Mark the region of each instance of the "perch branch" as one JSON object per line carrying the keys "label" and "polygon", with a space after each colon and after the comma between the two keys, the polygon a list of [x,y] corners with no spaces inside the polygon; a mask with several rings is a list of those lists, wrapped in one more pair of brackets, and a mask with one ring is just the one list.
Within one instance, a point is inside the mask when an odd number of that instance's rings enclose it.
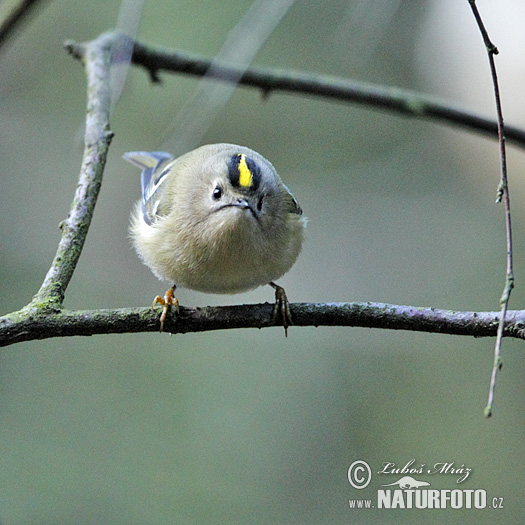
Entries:
{"label": "perch branch", "polygon": [[[295,303],[290,305],[295,326],[347,326],[403,330],[479,337],[496,335],[500,316],[499,312],[457,312],[432,308],[420,308],[379,303],[331,303],[327,304]],[[62,310],[51,312],[36,311],[30,316],[22,315],[18,312],[0,318],[0,346],[6,346],[17,342],[56,337],[118,333],[159,332],[159,313],[148,307],[105,310],[79,311]],[[165,322],[165,330],[174,334],[238,328],[263,328],[280,325],[273,318],[273,304],[265,304],[194,308],[181,307],[179,315],[171,312]],[[503,336],[525,339],[525,311],[508,311]]]}

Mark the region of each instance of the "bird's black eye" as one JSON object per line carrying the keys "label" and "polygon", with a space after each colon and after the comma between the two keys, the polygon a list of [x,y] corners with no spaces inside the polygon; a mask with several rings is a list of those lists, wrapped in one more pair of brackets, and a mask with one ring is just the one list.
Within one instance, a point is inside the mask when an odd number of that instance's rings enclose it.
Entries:
{"label": "bird's black eye", "polygon": [[218,187],[215,187],[212,193],[212,198],[215,200],[219,200],[222,196],[222,191],[221,187],[217,186]]}
{"label": "bird's black eye", "polygon": [[257,204],[257,210],[260,212],[262,208],[263,204],[264,195],[262,195],[259,200]]}

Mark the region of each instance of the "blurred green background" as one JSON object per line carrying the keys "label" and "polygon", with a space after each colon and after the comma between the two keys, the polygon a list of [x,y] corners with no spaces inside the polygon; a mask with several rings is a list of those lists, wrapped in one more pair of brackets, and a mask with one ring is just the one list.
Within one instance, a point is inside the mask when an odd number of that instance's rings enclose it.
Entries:
{"label": "blurred green background", "polygon": [[[0,352],[0,520],[1,524],[340,523],[523,523],[524,342],[505,339],[493,419],[483,418],[495,341],[454,336],[348,328],[291,328],[286,340],[281,328],[180,335],[142,334],[65,338],[13,345]],[[253,147],[271,160],[310,218],[304,250],[294,268],[280,280],[291,301],[377,301],[465,310],[496,310],[504,282],[505,250],[503,207],[494,204],[499,171],[497,142],[433,123],[412,120],[382,112],[305,97],[274,94],[264,101],[257,90],[238,89],[205,136],[203,143],[228,141]],[[59,238],[58,223],[66,216],[79,177],[86,80],[81,66],[61,49],[64,39],[89,40],[115,25],[120,2],[48,0],[0,52],[1,314],[18,309],[37,291],[53,257]],[[433,2],[341,0],[297,1],[253,61],[256,65],[304,70],[407,88],[439,96],[489,116],[495,113],[485,49],[466,0]],[[129,212],[139,194],[139,173],[120,158],[125,151],[158,148],[164,131],[197,84],[193,78],[164,74],[162,86],[152,86],[143,71],[133,69],[111,123],[115,134],[91,231],[64,304],[68,309],[143,306],[165,288],[135,256],[127,235]],[[418,476],[436,488],[486,489],[489,496],[504,497],[504,510],[350,510],[348,499],[375,497],[379,485],[396,481],[400,476],[377,476],[383,462],[394,462],[400,467],[413,458],[417,465],[450,462],[472,468],[470,478],[458,486],[454,475]],[[146,43],[214,55],[251,1],[158,1],[145,3],[139,38]],[[517,1],[477,1],[490,34],[501,53],[497,58],[506,122],[525,128],[523,86],[525,79],[525,5]],[[514,230],[516,287],[510,307],[521,310],[525,302],[524,151],[508,146]],[[272,301],[273,291],[267,287],[235,297],[210,296],[181,289],[178,296],[184,306]],[[348,483],[347,470],[355,460],[367,460],[375,474],[368,488],[359,492]]]}

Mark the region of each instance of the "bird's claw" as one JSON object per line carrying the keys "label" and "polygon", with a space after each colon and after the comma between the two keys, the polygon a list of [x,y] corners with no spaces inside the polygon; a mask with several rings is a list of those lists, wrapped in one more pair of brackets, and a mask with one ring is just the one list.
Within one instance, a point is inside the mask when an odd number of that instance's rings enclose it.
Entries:
{"label": "bird's claw", "polygon": [[157,295],[154,300],[152,304],[152,309],[155,309],[156,305],[159,304],[163,306],[161,315],[159,319],[160,321],[160,332],[164,331],[164,323],[166,319],[170,306],[174,307],[177,314],[179,313],[179,303],[178,299],[174,296],[174,288],[170,288],[164,295],[164,297]]}
{"label": "bird's claw", "polygon": [[287,338],[287,330],[290,325],[293,325],[291,312],[289,302],[285,290],[280,286],[272,282],[268,283],[275,289],[275,303],[273,311],[273,316],[274,320],[281,319],[285,331],[285,335]]}

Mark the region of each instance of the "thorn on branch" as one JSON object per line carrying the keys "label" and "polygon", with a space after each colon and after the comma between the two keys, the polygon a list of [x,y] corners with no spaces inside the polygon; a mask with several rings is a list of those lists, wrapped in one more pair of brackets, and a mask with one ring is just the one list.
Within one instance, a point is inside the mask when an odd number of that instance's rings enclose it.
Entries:
{"label": "thorn on branch", "polygon": [[160,69],[154,68],[148,68],[148,69],[150,80],[153,84],[160,84],[162,83],[162,79],[160,77],[158,73]]}
{"label": "thorn on branch", "polygon": [[79,60],[84,58],[85,49],[82,45],[78,44],[72,40],[68,40],[64,42],[64,49],[74,58]]}
{"label": "thorn on branch", "polygon": [[262,99],[266,102],[269,98],[271,94],[272,90],[269,88],[262,87],[261,90]]}

